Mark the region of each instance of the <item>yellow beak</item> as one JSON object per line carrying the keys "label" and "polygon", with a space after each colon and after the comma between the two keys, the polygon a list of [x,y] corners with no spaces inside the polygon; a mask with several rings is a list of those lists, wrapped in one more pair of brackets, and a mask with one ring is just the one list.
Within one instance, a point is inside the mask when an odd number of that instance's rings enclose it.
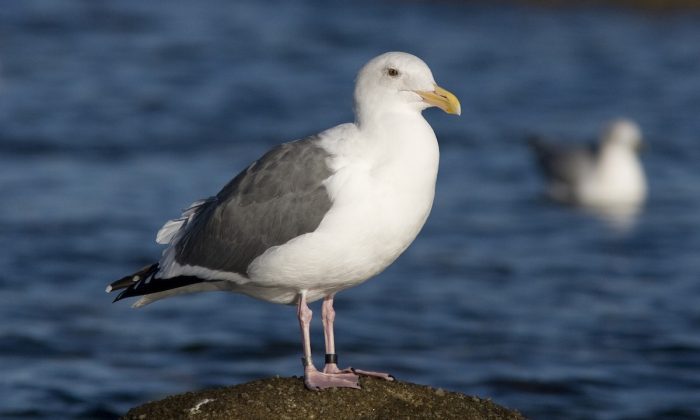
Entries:
{"label": "yellow beak", "polygon": [[461,114],[461,106],[459,101],[455,95],[448,91],[436,85],[434,91],[416,91],[416,93],[422,97],[425,102],[438,107],[447,113],[459,115]]}

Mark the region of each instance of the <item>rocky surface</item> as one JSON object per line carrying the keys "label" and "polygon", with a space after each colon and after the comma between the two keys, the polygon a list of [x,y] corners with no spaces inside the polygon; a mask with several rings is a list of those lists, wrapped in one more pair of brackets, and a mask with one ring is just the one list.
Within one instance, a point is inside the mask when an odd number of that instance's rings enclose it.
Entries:
{"label": "rocky surface", "polygon": [[361,378],[362,389],[332,389],[316,392],[305,389],[301,377],[263,379],[231,387],[205,390],[172,396],[134,408],[122,418],[130,420],[167,419],[407,419],[461,419],[516,420],[525,418],[520,413],[500,406],[488,400],[415,384],[397,381],[390,382],[366,377]]}

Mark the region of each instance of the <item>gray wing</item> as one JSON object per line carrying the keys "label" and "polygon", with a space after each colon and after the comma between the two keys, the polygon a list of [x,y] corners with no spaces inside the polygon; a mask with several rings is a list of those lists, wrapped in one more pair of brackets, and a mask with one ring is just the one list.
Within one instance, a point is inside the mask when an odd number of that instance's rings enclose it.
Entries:
{"label": "gray wing", "polygon": [[175,247],[175,260],[182,265],[196,265],[215,270],[238,273],[245,276],[251,262],[271,247],[282,244],[300,235],[314,231],[330,208],[332,203],[323,183],[332,173],[326,162],[329,154],[317,144],[317,137],[309,138],[280,145],[270,151],[239,174],[214,197],[196,203],[183,214],[183,218],[169,223],[180,223],[176,232],[166,224],[162,231],[166,230],[164,235],[159,234],[159,239],[172,239],[170,247]]}
{"label": "gray wing", "polygon": [[553,181],[568,184],[574,184],[594,168],[598,152],[595,145],[581,146],[566,146],[561,144],[557,144],[539,137],[529,139],[529,143],[535,153],[539,165],[542,172],[545,177]]}

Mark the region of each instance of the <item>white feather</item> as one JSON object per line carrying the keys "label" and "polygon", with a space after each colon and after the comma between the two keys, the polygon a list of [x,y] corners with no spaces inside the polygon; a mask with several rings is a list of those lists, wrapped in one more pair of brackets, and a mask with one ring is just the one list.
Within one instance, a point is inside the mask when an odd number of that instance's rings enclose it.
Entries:
{"label": "white feather", "polygon": [[157,233],[156,242],[160,244],[169,244],[174,236],[180,229],[183,225],[187,219],[183,218],[179,219],[175,219],[167,221],[163,226]]}
{"label": "white feather", "polygon": [[180,218],[168,220],[158,232],[156,238],[156,242],[160,244],[170,244],[180,230],[184,228],[186,224],[190,222],[202,205],[213,199],[199,200],[193,203],[183,211]]}

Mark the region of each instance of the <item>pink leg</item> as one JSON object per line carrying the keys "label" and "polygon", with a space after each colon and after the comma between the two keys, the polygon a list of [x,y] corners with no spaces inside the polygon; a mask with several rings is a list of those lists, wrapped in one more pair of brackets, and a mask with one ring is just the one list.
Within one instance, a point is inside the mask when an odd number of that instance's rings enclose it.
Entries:
{"label": "pink leg", "polygon": [[358,376],[351,372],[335,372],[331,373],[323,372],[319,372],[314,366],[312,360],[310,341],[310,324],[312,316],[312,312],[309,308],[306,302],[306,295],[302,292],[299,297],[297,313],[301,329],[304,355],[303,359],[305,384],[308,389],[315,390],[336,387],[342,387],[359,388]]}
{"label": "pink leg", "polygon": [[351,372],[360,375],[376,377],[391,381],[394,380],[393,376],[386,373],[366,371],[349,368],[341,370],[337,367],[337,356],[335,352],[334,339],[334,326],[335,312],[333,308],[333,295],[325,296],[322,306],[322,316],[326,348],[326,361],[323,372],[330,374],[334,374],[347,372]]}
{"label": "pink leg", "polygon": [[322,306],[322,320],[324,329],[324,333],[326,353],[326,362],[324,368],[324,373],[335,373],[340,372],[336,363],[336,357],[334,342],[334,330],[333,326],[335,317],[335,312],[333,308],[333,295],[325,297]]}

